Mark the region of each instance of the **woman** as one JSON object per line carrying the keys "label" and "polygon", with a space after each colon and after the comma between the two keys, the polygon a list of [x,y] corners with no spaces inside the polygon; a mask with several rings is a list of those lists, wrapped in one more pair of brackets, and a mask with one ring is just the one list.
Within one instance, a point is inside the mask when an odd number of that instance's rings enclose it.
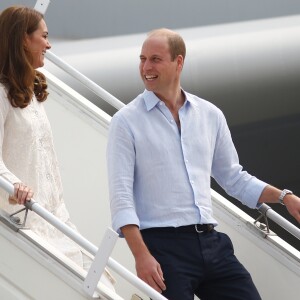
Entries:
{"label": "woman", "polygon": [[[48,95],[45,75],[35,69],[44,66],[44,55],[51,46],[48,40],[48,30],[42,14],[33,9],[21,6],[12,6],[3,11],[0,16],[0,151],[0,176],[2,176],[14,185],[14,195],[9,197],[4,191],[0,190],[0,207],[11,213],[19,209],[25,202],[33,197],[37,202],[64,222],[75,229],[71,222],[62,197],[62,185],[56,155],[54,149],[51,129],[43,105]],[[79,246],[34,213],[30,213],[25,224],[37,234],[59,249],[80,266],[87,269],[91,262],[81,251]]]}
{"label": "woman", "polygon": [[[16,6],[8,8],[1,13],[0,18],[0,97],[1,104],[0,117],[1,154],[0,161],[0,174],[14,185],[14,196],[10,197],[1,191],[0,198],[2,208],[9,212],[15,211],[34,195],[37,202],[63,221],[70,225],[69,216],[62,198],[62,186],[56,156],[54,150],[51,129],[42,102],[46,100],[48,95],[45,76],[35,69],[44,66],[44,55],[51,46],[48,40],[48,30],[42,15],[33,9],[25,7]],[[83,266],[82,254],[78,246],[34,213],[30,213],[26,223],[33,231],[47,240],[52,244],[56,246],[79,265]]]}

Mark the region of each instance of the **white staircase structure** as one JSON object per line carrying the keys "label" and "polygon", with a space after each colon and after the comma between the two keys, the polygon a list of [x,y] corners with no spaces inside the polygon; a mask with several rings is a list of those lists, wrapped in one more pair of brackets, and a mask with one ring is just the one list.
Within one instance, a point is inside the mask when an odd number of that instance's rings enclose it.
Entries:
{"label": "white staircase structure", "polygon": [[[52,127],[64,186],[64,198],[72,220],[83,236],[74,233],[32,201],[29,206],[33,213],[37,213],[56,226],[96,258],[88,273],[80,268],[29,229],[12,223],[6,212],[0,211],[0,300],[97,299],[130,300],[135,293],[146,299],[151,298],[157,300],[166,299],[149,287],[135,276],[134,261],[124,239],[119,239],[110,228],[110,221],[105,154],[108,128],[111,116],[54,76],[49,70],[41,70],[47,77],[50,95],[45,104]],[[217,27],[181,31],[188,40],[191,60],[187,62],[187,76],[183,79],[187,90],[195,90],[199,84],[195,81],[198,70],[204,67],[209,70],[201,80],[207,85],[215,81],[223,82],[225,87],[239,82],[242,90],[247,89],[249,79],[253,83],[261,80],[255,76],[268,71],[278,83],[291,78],[297,78],[299,59],[295,60],[299,52],[299,15],[292,18],[280,18],[274,21],[264,21],[258,26],[265,26],[265,30],[255,32],[255,27],[259,22],[240,24],[233,35],[229,24],[221,29]],[[300,252],[280,238],[264,224],[268,216],[300,240],[300,230],[278,215],[266,205],[261,206],[262,218],[256,221],[241,210],[212,190],[211,192],[215,217],[220,222],[217,230],[226,232],[232,238],[237,256],[250,272],[262,298],[266,300],[299,300],[300,264]],[[125,50],[126,58],[116,56],[116,52],[112,53],[115,63],[111,65],[111,49],[100,46],[105,49],[101,67],[94,65],[91,72],[96,73],[100,70],[106,77],[102,79],[110,81],[112,77],[106,76],[109,71],[120,77],[117,81],[127,88],[127,71],[136,66],[134,62],[141,36],[132,36]],[[47,57],[89,88],[108,103],[118,109],[125,105],[50,52]],[[290,55],[285,56],[285,64],[291,71],[284,77],[276,77],[278,64],[274,64],[271,58],[282,54],[284,46]],[[69,58],[84,66],[94,63],[97,53],[81,50],[79,54]],[[114,286],[108,282],[98,281],[105,265],[117,280]],[[254,115],[258,118],[266,117],[268,102],[265,108],[261,107],[261,115],[257,116],[255,102],[241,119]],[[271,45],[269,52],[269,59],[262,59],[261,47],[251,48],[254,39],[262,46]],[[238,61],[244,63],[244,72],[237,70],[228,77],[228,64],[234,64]],[[292,108],[294,112],[299,112],[299,104],[292,101],[286,107]],[[259,60],[260,72],[251,68]],[[86,49],[90,49],[91,42],[95,47],[97,40],[87,42]],[[215,57],[222,58],[219,64],[211,64]],[[12,187],[2,183],[0,179],[0,186],[11,191]],[[38,1],[44,10],[49,1]],[[198,50],[199,42],[202,50],[200,61]],[[202,40],[194,40],[200,31]],[[112,86],[116,85],[115,80],[107,83]],[[124,62],[125,66],[120,73],[120,66]],[[237,124],[242,120],[234,119]],[[207,65],[217,68],[210,69]],[[124,38],[125,44],[129,41]],[[233,54],[233,49],[238,52]]]}
{"label": "white staircase structure", "polygon": [[[45,104],[52,127],[64,188],[64,197],[73,222],[88,242],[99,245],[110,224],[110,217],[105,158],[107,131],[111,117],[58,79],[46,70],[42,70],[48,81],[50,96]],[[0,299],[8,300],[13,299],[91,299],[84,289],[85,272],[79,269],[70,261],[33,234],[29,229],[14,230],[0,217],[0,243],[1,247],[0,266]],[[282,299],[299,300],[298,286],[300,278],[300,252],[288,244],[271,231],[267,232],[266,228],[212,190],[212,196],[215,216],[220,224],[217,229],[226,232],[232,238],[237,256],[250,272],[263,299],[278,300]],[[98,282],[94,296],[100,299],[129,299],[136,293],[145,299],[153,292],[144,288],[134,276],[134,261],[124,239],[119,238],[107,261],[107,266],[117,281],[115,291]],[[279,222],[300,239],[300,229],[279,217],[266,207],[262,207],[271,218]],[[115,106],[122,105],[112,96],[110,102]],[[151,295],[153,299],[164,299],[163,296]],[[112,256],[122,266],[120,271]],[[97,251],[92,246],[91,254],[95,255]],[[110,96],[101,94],[104,99]]]}

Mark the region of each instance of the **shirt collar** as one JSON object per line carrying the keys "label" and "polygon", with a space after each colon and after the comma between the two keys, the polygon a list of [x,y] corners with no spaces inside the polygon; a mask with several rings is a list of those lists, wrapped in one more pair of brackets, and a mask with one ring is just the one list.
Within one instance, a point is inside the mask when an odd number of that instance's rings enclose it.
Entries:
{"label": "shirt collar", "polygon": [[149,111],[155,107],[161,100],[151,91],[149,91],[145,89],[143,93],[143,97],[147,110],[148,111]]}
{"label": "shirt collar", "polygon": [[[143,96],[147,111],[149,111],[155,107],[161,100],[151,91],[149,91],[145,89],[143,93]],[[190,102],[192,104],[197,106],[197,102],[195,100],[191,95],[187,93],[182,89],[183,92],[185,96],[186,102]]]}
{"label": "shirt collar", "polygon": [[193,96],[194,95],[192,95],[188,93],[183,90],[182,90],[185,95],[186,101],[186,102],[192,104],[190,105],[198,106],[198,102],[196,100]]}

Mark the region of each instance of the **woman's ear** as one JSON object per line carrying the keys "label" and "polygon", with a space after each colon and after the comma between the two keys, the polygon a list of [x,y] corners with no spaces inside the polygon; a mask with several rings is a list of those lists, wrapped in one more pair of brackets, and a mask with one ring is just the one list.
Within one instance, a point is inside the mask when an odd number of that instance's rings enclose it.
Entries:
{"label": "woman's ear", "polygon": [[23,46],[24,50],[28,50],[29,48],[30,40],[28,34],[25,32],[23,39]]}

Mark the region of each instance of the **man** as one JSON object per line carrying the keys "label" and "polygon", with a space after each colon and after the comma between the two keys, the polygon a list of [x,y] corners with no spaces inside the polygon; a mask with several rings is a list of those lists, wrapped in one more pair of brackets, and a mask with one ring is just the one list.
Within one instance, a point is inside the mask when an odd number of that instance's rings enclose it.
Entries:
{"label": "man", "polygon": [[227,193],[252,208],[263,202],[275,203],[281,199],[291,214],[300,222],[300,199],[287,190],[281,191],[261,181],[241,169],[226,121],[221,111],[212,104],[186,92],[181,88],[180,79],[185,57],[185,43],[179,34],[167,29],[159,29],[150,33],[143,44],[140,56],[140,74],[146,89],[143,93],[114,115],[110,127],[107,154],[112,220],[113,228],[124,236],[135,258],[137,275],[156,290],[170,300],[193,300],[194,294],[203,299],[254,300],[261,299],[253,283],[250,275],[234,256],[231,242],[228,236],[215,230],[217,222],[212,215],[210,188],[210,176],[214,177]]}

